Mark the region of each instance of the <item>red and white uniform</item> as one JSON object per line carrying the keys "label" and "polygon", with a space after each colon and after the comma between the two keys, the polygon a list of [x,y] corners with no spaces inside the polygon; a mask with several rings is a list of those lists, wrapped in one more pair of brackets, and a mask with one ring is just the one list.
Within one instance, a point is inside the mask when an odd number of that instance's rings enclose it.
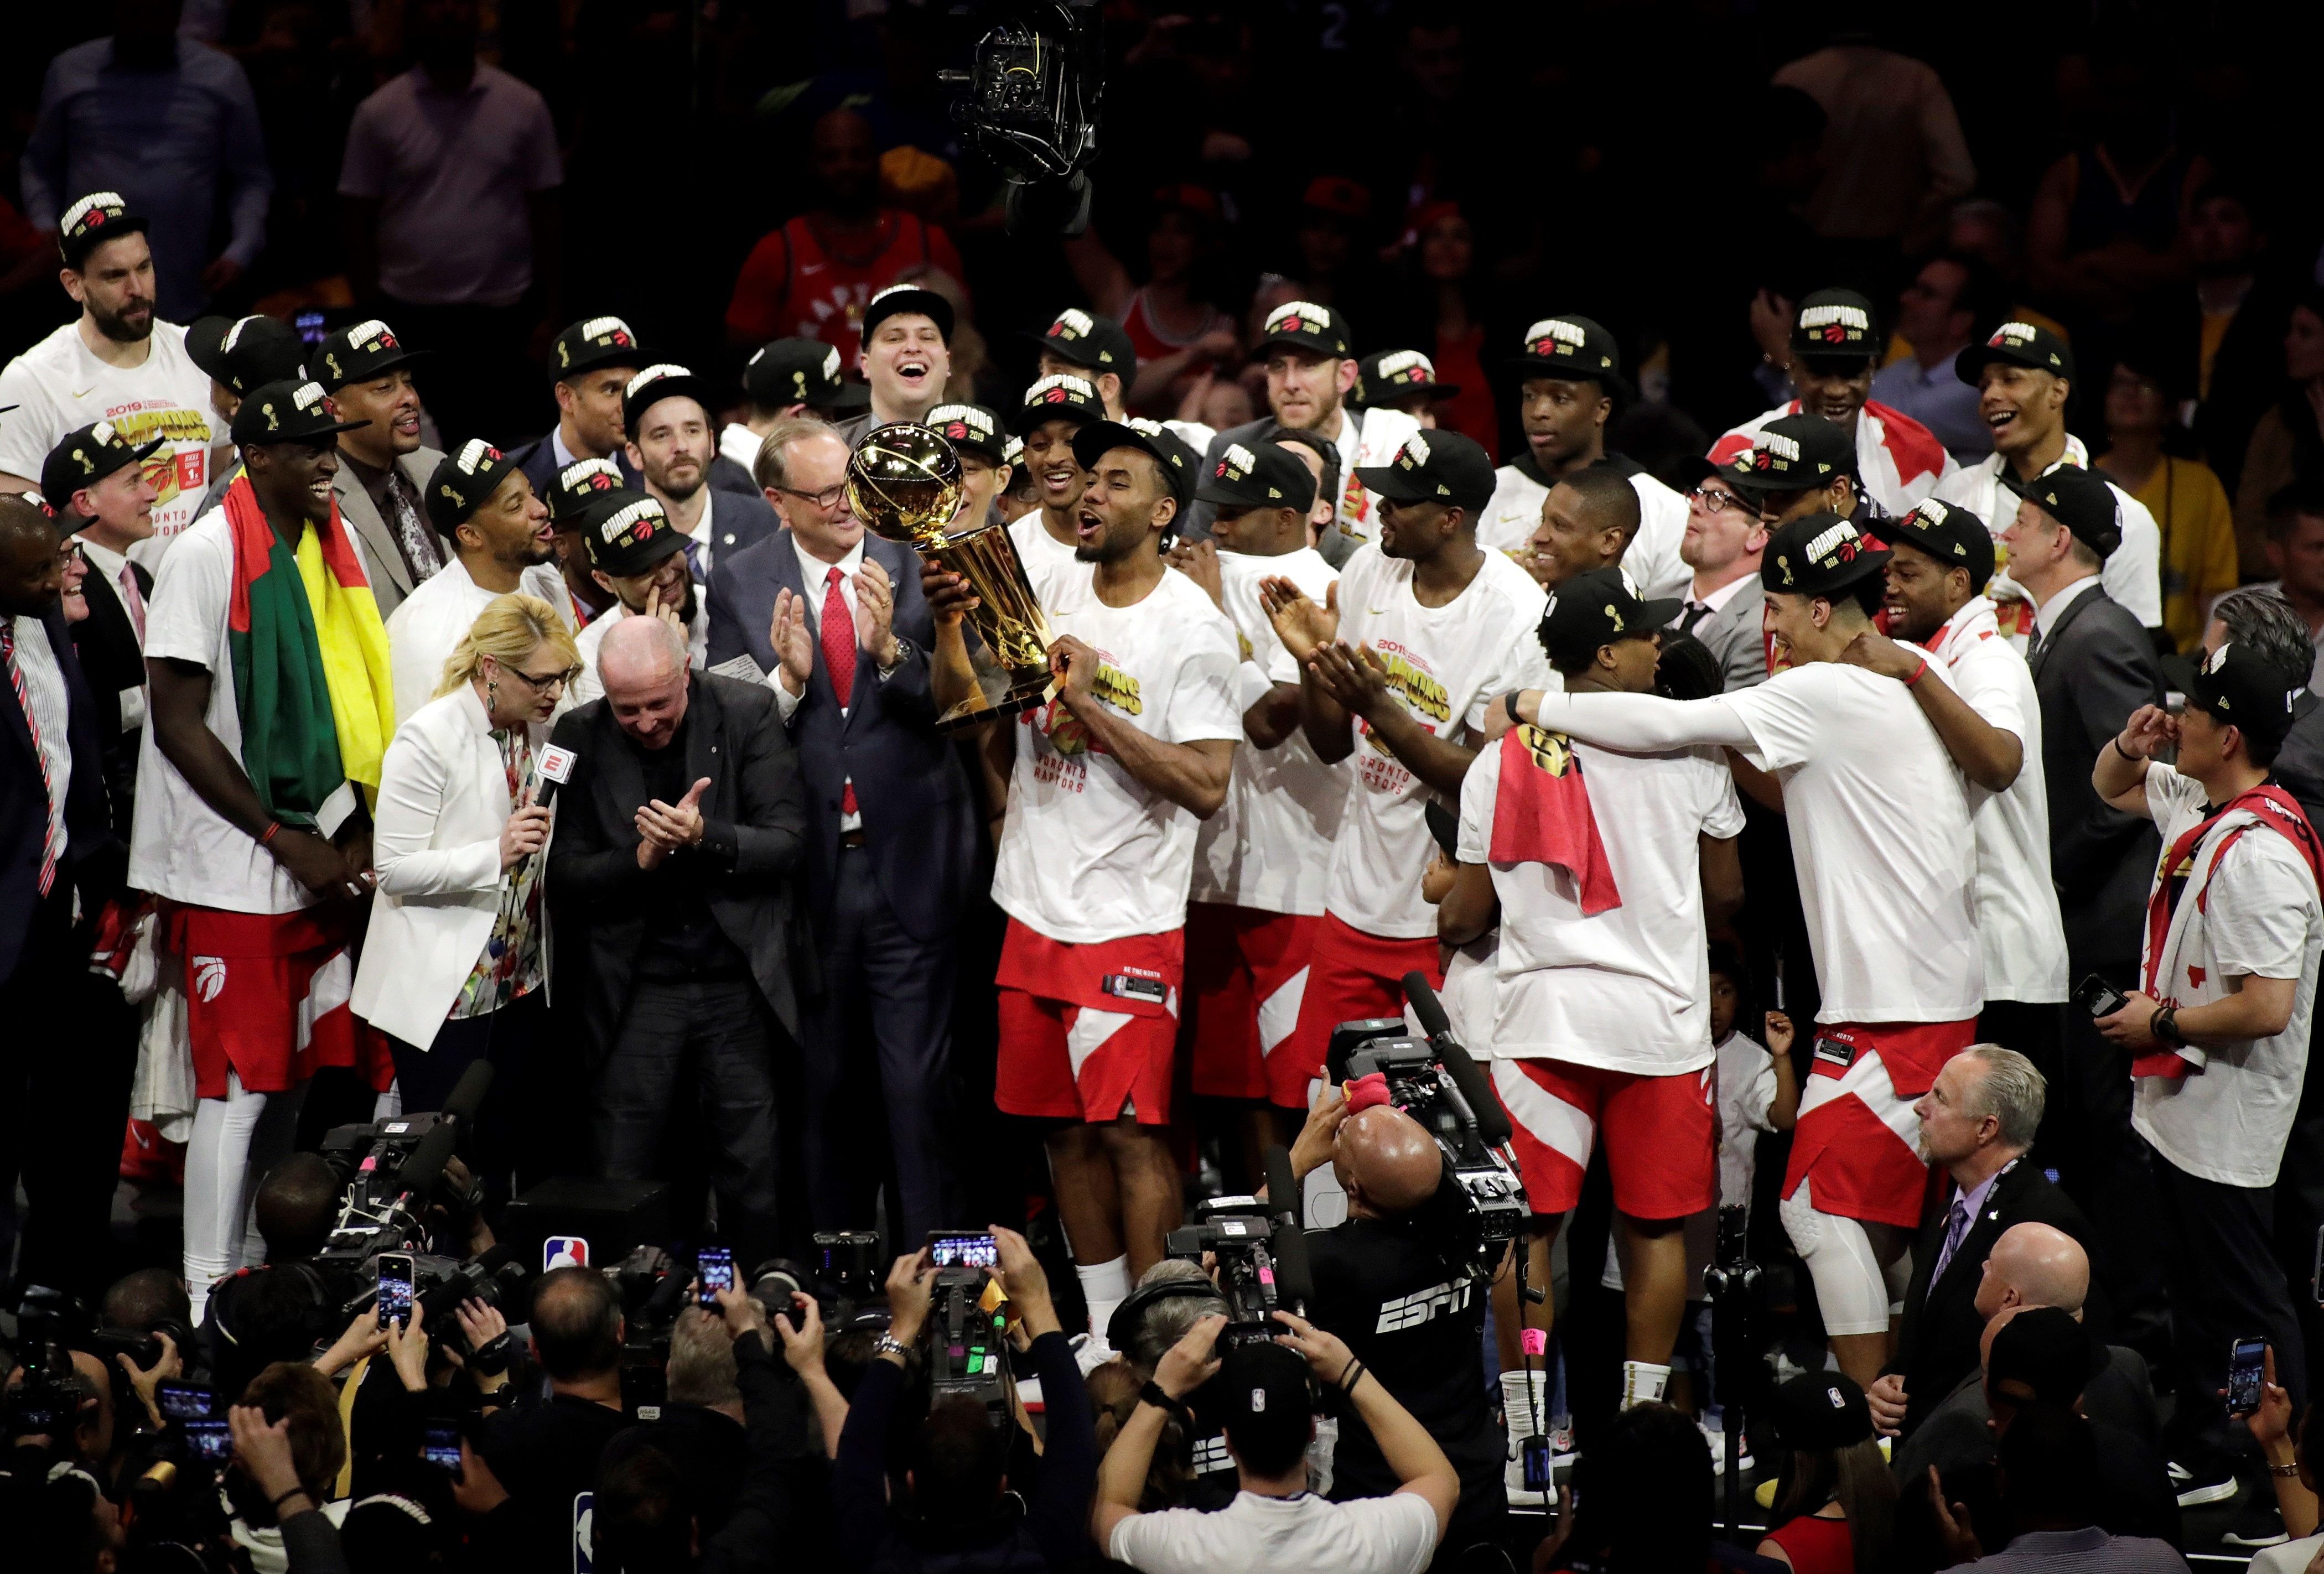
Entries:
{"label": "red and white uniform", "polygon": [[[2028,596],[2006,574],[2007,552],[1998,535],[2015,520],[2022,500],[2000,482],[2006,460],[1995,454],[1949,474],[1932,494],[1943,502],[1966,509],[1984,520],[1996,538],[1997,572],[1986,594],[1997,603],[2004,633],[2023,638],[2033,617]],[[2161,531],[2150,511],[2128,492],[2108,482],[2120,513],[2121,542],[2103,564],[2099,582],[2108,596],[2132,612],[2147,627],[2162,624]],[[2069,434],[2062,463],[2089,467],[2087,446]]]}
{"label": "red and white uniform", "polygon": [[[1305,1078],[1318,1075],[1331,1029],[1341,1021],[1400,1014],[1402,974],[1416,969],[1439,981],[1434,908],[1422,899],[1419,884],[1435,849],[1424,814],[1429,790],[1358,722],[1347,809],[1334,842],[1308,981],[1293,1039],[1282,1051]],[[1424,607],[1413,594],[1413,562],[1389,558],[1368,544],[1349,559],[1339,584],[1340,638],[1352,648],[1369,646],[1387,666],[1390,690],[1412,714],[1438,736],[1452,739],[1483,731],[1488,703],[1505,691],[1560,687],[1536,633],[1547,602],[1542,589],[1505,555],[1487,551],[1478,574],[1458,596],[1443,607]]]}
{"label": "red and white uniform", "polygon": [[[1901,517],[1960,469],[1941,441],[1924,426],[1901,411],[1875,400],[1868,400],[1858,416],[1856,429],[1858,469],[1865,491],[1890,515]],[[1754,443],[1767,422],[1801,412],[1796,399],[1728,431],[1713,445],[1708,458],[1721,465]]]}
{"label": "red and white uniform", "polygon": [[[1001,1045],[995,1100],[1002,1109],[1019,1115],[1105,1120],[1132,1112],[1142,1124],[1167,1124],[1183,965],[1183,928],[1197,823],[1194,815],[1139,782],[1101,749],[1063,704],[1053,702],[1019,718],[1019,735],[993,886],[994,900],[1010,917],[999,971]],[[1170,572],[1135,606],[1109,608],[1096,595],[1093,567],[1054,576],[1042,591],[1053,630],[1087,642],[1101,658],[1092,690],[1119,718],[1171,744],[1242,737],[1235,700],[1236,631],[1192,581]]]}
{"label": "red and white uniform", "polygon": [[[1298,1016],[1333,846],[1347,806],[1350,767],[1321,762],[1302,730],[1271,750],[1247,742],[1236,750],[1227,801],[1198,831],[1188,908],[1186,978],[1194,1092],[1204,1096],[1266,1099],[1294,1107],[1305,1104],[1306,1074],[1271,1087],[1268,1058],[1290,1036]],[[1338,575],[1317,552],[1305,548],[1276,557],[1218,553],[1225,612],[1235,627],[1241,658],[1235,704],[1245,712],[1279,684],[1298,684],[1298,666],[1282,644],[1259,602],[1259,583],[1268,576],[1287,577],[1320,605]]]}
{"label": "red and white uniform", "polygon": [[1515,1147],[1534,1212],[1554,1215],[1575,1206],[1595,1136],[1603,1127],[1618,1209],[1641,1219],[1682,1218],[1718,1201],[1706,929],[1700,876],[1700,838],[1739,835],[1744,815],[1723,757],[1712,748],[1631,755],[1572,743],[1620,904],[1585,914],[1574,874],[1550,863],[1491,861],[1504,752],[1499,745],[1481,751],[1462,786],[1458,859],[1489,866],[1501,912],[1491,1074],[1516,1130]]}

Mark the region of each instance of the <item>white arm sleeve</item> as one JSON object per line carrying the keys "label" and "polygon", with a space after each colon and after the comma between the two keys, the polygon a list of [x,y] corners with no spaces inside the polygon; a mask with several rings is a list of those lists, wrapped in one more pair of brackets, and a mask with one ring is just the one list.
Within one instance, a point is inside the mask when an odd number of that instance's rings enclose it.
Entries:
{"label": "white arm sleeve", "polygon": [[1725,696],[1676,702],[1658,695],[1594,692],[1545,695],[1538,708],[1537,725],[1600,747],[1640,752],[1657,752],[1708,744],[1748,750],[1753,742],[1751,732]]}

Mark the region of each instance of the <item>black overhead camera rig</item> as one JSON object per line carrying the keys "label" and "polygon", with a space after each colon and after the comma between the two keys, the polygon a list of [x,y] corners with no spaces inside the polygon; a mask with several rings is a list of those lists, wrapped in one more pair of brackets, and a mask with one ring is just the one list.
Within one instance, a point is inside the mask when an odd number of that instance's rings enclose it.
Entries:
{"label": "black overhead camera rig", "polygon": [[976,10],[977,38],[969,71],[945,70],[939,77],[946,85],[968,89],[953,106],[954,119],[964,127],[968,143],[995,164],[1007,180],[1006,219],[1010,233],[1080,235],[1089,222],[1092,191],[1088,170],[1095,157],[1103,69],[1102,17],[1095,0],[989,0]]}

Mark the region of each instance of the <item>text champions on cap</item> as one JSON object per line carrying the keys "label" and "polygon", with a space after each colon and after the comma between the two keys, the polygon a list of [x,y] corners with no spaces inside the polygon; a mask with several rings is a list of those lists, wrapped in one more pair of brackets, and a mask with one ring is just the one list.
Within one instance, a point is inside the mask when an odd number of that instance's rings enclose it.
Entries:
{"label": "text champions on cap", "polygon": [[125,208],[125,201],[118,192],[103,191],[89,194],[78,200],[68,208],[60,223],[60,228],[69,234],[80,226],[93,211],[101,210],[113,211]]}
{"label": "text champions on cap", "polygon": [[561,490],[571,492],[586,490],[602,491],[620,487],[622,474],[612,460],[593,458],[576,461],[559,472],[557,483]]}
{"label": "text champions on cap", "polygon": [[667,514],[659,500],[647,497],[629,505],[603,522],[600,527],[601,538],[609,545],[630,534],[632,527],[645,527],[638,532],[639,538],[650,533],[654,524],[667,524]]}
{"label": "text champions on cap", "polygon": [[[1586,333],[1579,325],[1564,319],[1552,318],[1536,321],[1527,329],[1525,337],[1529,348],[1537,354],[1549,354],[1561,349],[1568,354],[1578,354],[1586,341]],[[1549,341],[1549,346],[1545,348],[1541,341]]]}
{"label": "text champions on cap", "polygon": [[634,398],[643,388],[655,382],[668,378],[681,377],[691,378],[693,374],[688,368],[679,364],[664,363],[652,365],[640,372],[629,382],[624,390],[624,399]]}
{"label": "text champions on cap", "polygon": [[1096,398],[1093,387],[1084,378],[1068,373],[1056,373],[1041,378],[1028,388],[1025,401],[1027,405],[1065,402],[1074,396],[1093,402]]}

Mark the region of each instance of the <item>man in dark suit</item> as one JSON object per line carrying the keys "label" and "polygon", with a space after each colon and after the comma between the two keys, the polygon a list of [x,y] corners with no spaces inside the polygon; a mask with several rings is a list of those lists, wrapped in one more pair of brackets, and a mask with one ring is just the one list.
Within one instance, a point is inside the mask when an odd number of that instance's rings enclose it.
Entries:
{"label": "man in dark suit", "polygon": [[[2091,786],[2093,764],[2136,709],[2161,699],[2162,681],[2152,640],[2135,615],[2111,599],[2098,584],[2101,569],[2122,538],[2117,499],[2103,479],[2068,464],[2017,485],[2023,502],[2001,533],[2010,577],[2024,589],[2037,610],[2029,662],[2040,704],[2052,870],[2068,946],[2070,976],[2077,982],[2094,973],[2124,990],[2135,988],[2148,888],[2160,848],[2153,822],[2108,806]],[[2095,1224],[2100,1248],[2092,1254],[2120,1319],[2116,1336],[2154,1360],[2166,1348],[2161,1284],[2148,1236],[2158,1203],[2130,1125],[2130,1056],[2098,1035],[2087,1013],[2069,1006],[2061,1082],[2043,1144],[2060,1167],[2062,1182]]]}
{"label": "man in dark suit", "polygon": [[605,695],[567,713],[553,736],[576,759],[558,799],[548,876],[566,1000],[572,1002],[595,1083],[598,1160],[609,1178],[636,1180],[669,1174],[662,1158],[678,1109],[698,1106],[706,1123],[722,1231],[746,1262],[756,1264],[775,1248],[775,1028],[797,1039],[800,1027],[799,929],[794,889],[807,817],[797,756],[764,686],[689,670],[683,639],[663,618],[635,616],[613,625],[598,655]]}
{"label": "man in dark suit", "polygon": [[446,455],[420,442],[421,401],[410,368],[417,354],[402,344],[386,323],[374,318],[332,333],[316,349],[311,361],[339,420],[358,423],[339,438],[341,463],[331,484],[343,518],[356,538],[380,614],[383,620],[449,560],[443,542],[429,521],[426,501],[429,479]]}
{"label": "man in dark suit", "polygon": [[878,1152],[868,1113],[884,1107],[897,1196],[889,1216],[900,1242],[947,1223],[954,1193],[937,1121],[950,1051],[956,930],[973,880],[978,842],[973,795],[956,749],[936,729],[927,665],[935,631],[912,551],[867,533],[841,489],[848,452],[835,428],[810,418],[776,422],[763,441],[759,464],[786,528],[769,541],[715,562],[711,579],[710,665],[746,655],[762,670],[799,752],[810,825],[803,872],[826,991],[807,1013],[806,1155],[812,1214],[818,1230],[870,1228],[876,1171],[866,1173],[863,1155]]}
{"label": "man in dark suit", "polygon": [[115,833],[125,842],[132,821],[134,783],[145,710],[143,629],[153,575],[126,556],[134,545],[152,536],[152,511],[158,493],[141,463],[162,440],[132,446],[105,422],[69,432],[42,466],[42,494],[57,511],[59,527],[75,537],[89,570],[81,588],[88,616],[70,627],[73,644],[91,695]]}
{"label": "man in dark suit", "polygon": [[1979,1335],[1993,1308],[1979,1303],[1987,1259],[2004,1232],[2026,1221],[2052,1226],[2088,1250],[2089,1225],[2073,1201],[2024,1159],[2041,1119],[2044,1100],[2043,1080],[2029,1060],[2014,1051],[1986,1044],[1950,1058],[1916,1107],[1923,1151],[1950,1181],[1931,1207],[1915,1250],[1898,1344],[1882,1376],[1867,1391],[1877,1422],[1886,1431],[1909,1433],[1978,1363]]}
{"label": "man in dark suit", "polygon": [[632,380],[624,395],[626,469],[639,473],[644,491],[659,500],[687,543],[685,549],[697,584],[705,582],[717,557],[742,550],[775,534],[780,523],[754,483],[742,492],[718,485],[713,472],[723,462],[716,450],[717,430],[710,413],[717,405],[706,382],[681,366],[664,364],[646,368]]}
{"label": "man in dark suit", "polygon": [[57,527],[40,509],[18,495],[0,497],[0,1019],[8,1025],[0,1053],[0,1194],[12,1194],[20,1172],[32,1206],[23,1230],[21,1278],[92,1293],[108,1277],[92,1244],[105,1238],[134,1059],[134,1040],[109,1033],[94,1041],[88,925],[75,923],[75,895],[91,916],[120,889],[126,856],[110,824],[95,704],[74,654],[61,608],[62,564]]}
{"label": "man in dark suit", "polygon": [[[552,391],[558,412],[558,424],[546,435],[509,450],[540,497],[555,495],[558,475],[566,467],[584,459],[607,459],[621,468],[623,486],[639,488],[639,471],[625,451],[624,395],[628,385],[651,360],[627,323],[618,317],[600,316],[569,324],[552,343],[549,357]],[[722,455],[710,465],[706,483],[715,489],[757,496],[757,489],[746,467]]]}

